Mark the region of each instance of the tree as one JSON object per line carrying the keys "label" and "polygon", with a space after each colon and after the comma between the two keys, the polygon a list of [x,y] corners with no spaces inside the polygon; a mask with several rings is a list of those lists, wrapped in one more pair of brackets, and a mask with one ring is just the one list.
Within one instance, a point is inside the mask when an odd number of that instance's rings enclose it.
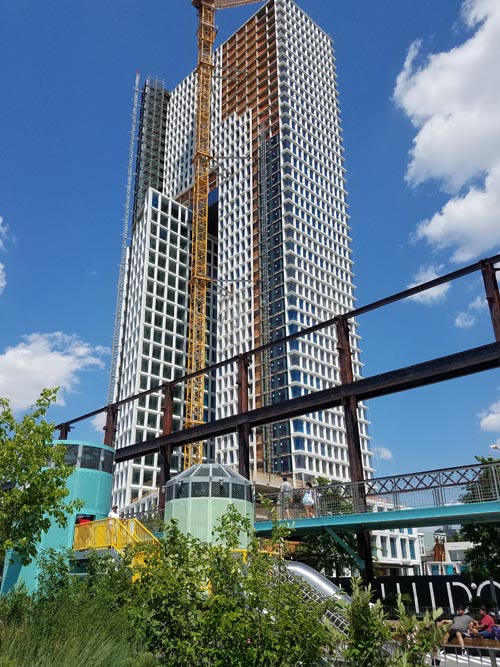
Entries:
{"label": "tree", "polygon": [[8,400],[0,397],[0,562],[4,559],[6,551],[13,549],[22,562],[27,563],[35,556],[37,542],[54,520],[61,526],[66,525],[68,515],[82,506],[80,501],[65,502],[68,492],[66,482],[73,469],[64,464],[65,445],[51,446],[55,424],[46,421],[47,411],[56,398],[57,389],[44,389],[33,407],[19,420],[15,419]]}
{"label": "tree", "polygon": [[[490,576],[500,579],[500,529],[497,523],[485,523],[476,521],[461,527],[460,534],[461,539],[472,542],[473,546],[465,552],[465,561],[469,566],[472,579],[486,579]],[[491,476],[495,475],[498,481],[500,466],[491,466],[491,470],[482,472],[478,480],[468,485],[467,492],[461,499],[465,502],[482,498],[491,498],[491,493],[495,486]],[[477,461],[484,464],[493,463],[498,460],[491,457],[476,456]]]}
{"label": "tree", "polygon": [[300,664],[309,667],[320,657],[329,640],[329,630],[321,621],[326,605],[322,603],[307,603],[304,597],[304,585],[287,580],[287,570],[283,560],[269,552],[263,553],[256,538],[252,539],[245,558],[237,558],[235,552],[241,531],[250,532],[252,526],[231,507],[222,521],[215,544],[206,544],[181,533],[174,522],[166,526],[164,539],[157,545],[146,546],[145,565],[138,568],[139,576],[127,606],[131,624],[138,633],[138,637],[158,658],[159,664],[169,667],[295,667]]}

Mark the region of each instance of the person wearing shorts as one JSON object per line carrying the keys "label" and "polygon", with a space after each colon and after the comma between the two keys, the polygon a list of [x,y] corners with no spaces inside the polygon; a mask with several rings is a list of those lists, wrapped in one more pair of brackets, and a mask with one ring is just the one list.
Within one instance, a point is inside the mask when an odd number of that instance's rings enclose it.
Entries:
{"label": "person wearing shorts", "polygon": [[448,629],[447,632],[443,638],[443,644],[447,644],[448,640],[456,638],[463,651],[464,648],[464,643],[463,639],[467,634],[469,628],[469,624],[475,620],[465,612],[464,606],[459,606],[457,609],[457,616],[455,616]]}

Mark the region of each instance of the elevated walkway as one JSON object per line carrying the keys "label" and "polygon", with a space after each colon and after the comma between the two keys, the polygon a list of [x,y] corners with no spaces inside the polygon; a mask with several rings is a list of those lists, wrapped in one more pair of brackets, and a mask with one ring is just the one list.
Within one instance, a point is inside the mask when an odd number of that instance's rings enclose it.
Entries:
{"label": "elevated walkway", "polygon": [[[335,484],[315,488],[314,518],[306,518],[301,502],[303,490],[296,489],[293,496],[288,501],[278,493],[261,496],[256,501],[255,528],[258,535],[264,537],[271,533],[273,513],[277,513],[278,519],[289,526],[294,536],[330,531],[347,532],[405,527],[417,527],[452,524],[465,524],[477,521],[486,522],[500,522],[500,463],[481,464],[373,479],[358,483]],[[288,519],[285,507],[288,503]]]}

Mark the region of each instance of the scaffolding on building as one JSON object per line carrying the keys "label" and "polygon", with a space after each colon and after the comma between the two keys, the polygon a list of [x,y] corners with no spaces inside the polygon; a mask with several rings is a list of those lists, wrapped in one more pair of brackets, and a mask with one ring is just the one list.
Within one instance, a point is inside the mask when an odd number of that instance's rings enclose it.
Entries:
{"label": "scaffolding on building", "polygon": [[129,236],[130,209],[132,186],[134,153],[136,132],[140,74],[136,71],[134,90],[128,161],[126,193],[124,211],[121,254],[117,294],[117,300],[112,347],[110,377],[107,401],[108,405],[119,398],[119,389],[120,377],[117,373],[119,356],[121,332],[124,308],[124,297],[127,261],[127,251]]}
{"label": "scaffolding on building", "polygon": [[163,191],[164,169],[165,137],[166,115],[170,94],[165,88],[164,80],[148,75],[142,90],[136,164],[136,173],[134,197],[133,223],[135,223],[144,203],[148,188],[152,187],[161,193]]}

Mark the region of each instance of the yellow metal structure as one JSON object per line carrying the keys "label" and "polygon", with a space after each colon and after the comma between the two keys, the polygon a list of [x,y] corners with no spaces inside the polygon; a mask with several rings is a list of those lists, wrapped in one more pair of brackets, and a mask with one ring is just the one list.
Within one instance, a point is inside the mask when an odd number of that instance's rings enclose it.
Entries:
{"label": "yellow metal structure", "polygon": [[73,550],[77,551],[93,549],[100,549],[113,548],[118,552],[122,552],[126,546],[148,542],[153,543],[159,543],[156,537],[141,523],[135,519],[117,519],[109,518],[96,521],[79,524],[75,526],[73,546]]}
{"label": "yellow metal structure", "polygon": [[[193,0],[192,4],[198,9],[198,51],[195,141],[192,225],[190,295],[187,372],[190,376],[206,367],[206,308],[208,275],[207,268],[208,205],[210,165],[212,157],[211,152],[211,91],[213,67],[213,47],[216,35],[215,10],[254,3],[258,0]],[[205,376],[201,374],[187,381],[186,392],[186,402],[185,429],[204,422],[204,408]],[[184,469],[203,462],[203,442],[198,442],[184,447]]]}

